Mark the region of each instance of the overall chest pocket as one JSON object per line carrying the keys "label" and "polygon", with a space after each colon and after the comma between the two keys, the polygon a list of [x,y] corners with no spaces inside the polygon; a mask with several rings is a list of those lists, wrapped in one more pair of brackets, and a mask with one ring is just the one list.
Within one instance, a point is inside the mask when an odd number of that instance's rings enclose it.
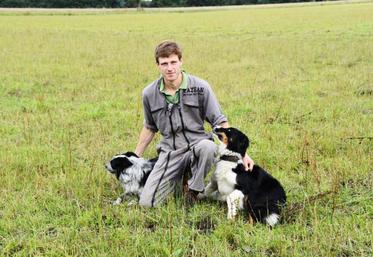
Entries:
{"label": "overall chest pocket", "polygon": [[192,97],[194,98],[189,98],[183,99],[183,119],[187,129],[194,131],[203,130],[204,117],[203,116],[203,109],[198,100],[198,97]]}
{"label": "overall chest pocket", "polygon": [[166,108],[165,106],[157,105],[150,107],[151,114],[155,124],[161,134],[164,135],[166,131],[167,125],[167,117]]}

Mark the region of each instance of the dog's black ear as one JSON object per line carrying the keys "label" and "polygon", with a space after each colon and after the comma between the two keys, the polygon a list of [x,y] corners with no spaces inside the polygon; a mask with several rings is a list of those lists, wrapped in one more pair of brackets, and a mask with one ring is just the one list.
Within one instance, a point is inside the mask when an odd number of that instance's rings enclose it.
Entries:
{"label": "dog's black ear", "polygon": [[250,140],[247,136],[247,145],[246,149],[248,149],[250,146]]}
{"label": "dog's black ear", "polygon": [[243,156],[245,156],[246,151],[249,146],[249,140],[247,136],[245,134],[242,138],[242,139],[239,140],[239,144],[240,154]]}
{"label": "dog's black ear", "polygon": [[247,136],[243,133],[237,129],[232,128],[230,129],[234,132],[229,133],[229,135],[228,149],[239,153],[243,156],[245,155],[246,151],[249,146],[249,140]]}
{"label": "dog's black ear", "polygon": [[117,157],[113,159],[110,164],[111,164],[112,169],[116,170],[117,171],[121,172],[125,169],[133,165],[133,163],[125,157]]}
{"label": "dog's black ear", "polygon": [[129,157],[133,156],[139,158],[139,156],[133,152],[129,151],[125,153],[122,153],[122,155],[124,155],[128,157]]}

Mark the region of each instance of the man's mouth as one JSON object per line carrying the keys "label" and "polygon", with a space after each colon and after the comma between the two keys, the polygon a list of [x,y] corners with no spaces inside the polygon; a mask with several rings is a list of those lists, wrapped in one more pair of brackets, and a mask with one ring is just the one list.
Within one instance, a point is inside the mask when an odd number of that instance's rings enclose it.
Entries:
{"label": "man's mouth", "polygon": [[170,73],[165,75],[168,77],[176,77],[176,73]]}

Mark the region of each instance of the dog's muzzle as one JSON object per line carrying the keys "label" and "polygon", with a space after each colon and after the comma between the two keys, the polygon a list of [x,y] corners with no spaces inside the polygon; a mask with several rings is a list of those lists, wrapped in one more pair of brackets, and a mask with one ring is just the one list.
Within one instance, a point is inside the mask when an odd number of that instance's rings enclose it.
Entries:
{"label": "dog's muzzle", "polygon": [[110,163],[105,163],[107,164],[104,164],[106,170],[112,173],[115,171],[113,170]]}
{"label": "dog's muzzle", "polygon": [[215,126],[212,130],[213,133],[215,134],[219,133],[218,130],[222,127],[220,126]]}

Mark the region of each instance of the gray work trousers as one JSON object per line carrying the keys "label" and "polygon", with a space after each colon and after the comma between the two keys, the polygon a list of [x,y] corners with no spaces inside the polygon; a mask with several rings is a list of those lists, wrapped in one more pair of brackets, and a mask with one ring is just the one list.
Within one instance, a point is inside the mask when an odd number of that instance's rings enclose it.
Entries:
{"label": "gray work trousers", "polygon": [[146,207],[154,207],[163,202],[168,197],[170,193],[174,192],[176,185],[182,180],[183,174],[187,166],[190,165],[191,171],[191,176],[188,180],[188,185],[189,189],[201,192],[205,189],[204,180],[213,163],[217,148],[216,144],[210,140],[205,139],[192,146],[188,151],[187,147],[173,151],[166,152],[162,151],[159,155],[159,158],[147,180],[143,190],[140,196],[139,205]]}

